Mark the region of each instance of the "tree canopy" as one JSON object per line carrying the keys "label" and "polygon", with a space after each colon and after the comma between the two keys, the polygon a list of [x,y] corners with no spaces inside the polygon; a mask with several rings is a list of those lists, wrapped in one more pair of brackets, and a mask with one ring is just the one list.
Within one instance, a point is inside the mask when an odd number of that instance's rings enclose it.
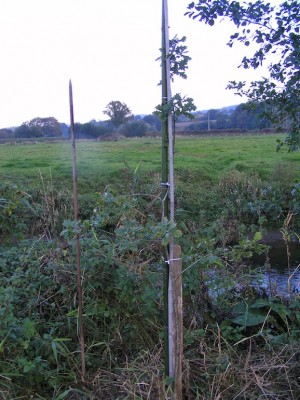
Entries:
{"label": "tree canopy", "polygon": [[[188,5],[187,16],[213,26],[216,20],[229,19],[239,30],[231,35],[228,44],[231,48],[235,42],[241,42],[246,46],[255,45],[253,54],[249,57],[245,56],[241,61],[241,66],[246,69],[255,69],[264,64],[268,66],[268,76],[251,83],[231,81],[227,87],[235,90],[239,95],[247,95],[249,100],[255,102],[263,102],[269,107],[265,108],[265,115],[280,129],[288,129],[288,134],[285,143],[291,151],[300,147],[300,111],[299,106],[300,84],[300,38],[299,34],[300,24],[300,3],[295,0],[287,0],[275,6],[262,0],[240,3],[236,1],[222,0],[199,0]],[[284,144],[280,142],[279,147]]]}
{"label": "tree canopy", "polygon": [[104,111],[102,112],[107,115],[108,115],[113,125],[118,128],[118,127],[127,122],[132,120],[134,117],[130,109],[126,104],[119,101],[111,101],[106,107]]}
{"label": "tree canopy", "polygon": [[99,123],[91,121],[92,122],[84,123],[75,123],[75,137],[78,138],[92,139],[96,139],[102,136],[110,135],[112,133],[113,127],[109,125],[111,124],[109,123],[99,122]]}
{"label": "tree canopy", "polygon": [[129,122],[120,126],[118,132],[123,135],[127,137],[140,137],[144,136],[147,130],[147,123],[143,120],[134,120],[136,121]]}
{"label": "tree canopy", "polygon": [[15,131],[15,137],[25,138],[36,137],[54,137],[62,135],[60,123],[54,117],[50,117],[44,118],[37,117],[29,121],[25,122],[19,127]]}
{"label": "tree canopy", "polygon": [[143,117],[143,121],[145,121],[150,127],[152,129],[159,131],[161,130],[161,122],[158,116],[153,113],[154,114],[150,114]]}
{"label": "tree canopy", "polygon": [[269,120],[263,117],[265,110],[265,106],[263,102],[258,104],[253,107],[253,102],[249,102],[238,105],[235,109],[211,109],[207,111],[198,112],[196,115],[196,121],[187,126],[186,125],[186,130],[198,131],[219,130],[241,130],[245,131],[258,130],[269,130],[273,128]]}

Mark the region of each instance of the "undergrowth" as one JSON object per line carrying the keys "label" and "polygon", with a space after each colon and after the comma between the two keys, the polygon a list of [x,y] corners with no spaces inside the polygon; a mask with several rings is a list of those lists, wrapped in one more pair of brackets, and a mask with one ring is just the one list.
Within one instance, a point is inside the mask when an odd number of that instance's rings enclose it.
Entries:
{"label": "undergrowth", "polygon": [[[250,175],[235,171],[226,175],[216,184],[207,181],[197,186],[194,176],[178,175],[177,196],[177,225],[161,219],[160,183],[158,174],[151,174],[145,179],[129,169],[123,171],[122,183],[117,186],[111,185],[98,192],[81,195],[81,220],[76,224],[72,219],[72,194],[68,189],[57,191],[51,182],[43,182],[41,188],[24,191],[9,183],[2,183],[0,187],[1,256],[0,264],[0,398],[7,400],[18,399],[167,399],[170,394],[164,378],[162,314],[163,310],[162,287],[164,268],[162,246],[167,245],[172,234],[183,249],[184,353],[183,377],[184,399],[298,399],[300,395],[299,370],[299,356],[300,310],[296,295],[283,299],[277,294],[266,292],[259,284],[253,285],[255,275],[250,262],[254,254],[268,254],[268,247],[260,240],[265,229],[284,227],[299,236],[299,185],[267,183],[254,174]],[[84,303],[84,324],[87,376],[85,382],[81,380],[79,368],[80,363],[75,265],[75,238],[78,233],[80,238]],[[290,215],[289,225],[284,225]]]}

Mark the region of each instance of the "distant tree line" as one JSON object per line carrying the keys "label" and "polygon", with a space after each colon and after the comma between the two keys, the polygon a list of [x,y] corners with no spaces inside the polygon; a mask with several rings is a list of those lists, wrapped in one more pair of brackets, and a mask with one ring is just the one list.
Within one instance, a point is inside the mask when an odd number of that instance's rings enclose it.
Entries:
{"label": "distant tree line", "polygon": [[[159,135],[161,130],[161,122],[156,113],[143,116],[140,115],[134,116],[124,102],[110,102],[106,109],[106,113],[111,118],[107,121],[99,121],[93,120],[86,123],[75,123],[75,134],[76,138],[87,139],[97,139],[120,136],[131,137],[142,137],[146,135]],[[188,120],[184,115],[178,118],[176,129],[178,131],[189,131],[193,132],[213,130],[233,130],[237,129],[246,131],[268,129],[273,127],[271,122],[266,116],[268,111],[266,104],[249,102],[240,105],[235,108],[221,109],[212,109],[208,111],[194,113],[195,117],[193,123],[187,124]],[[38,117],[26,122],[14,129],[8,128],[0,129],[0,139],[56,137],[69,137],[70,133],[69,126],[63,123],[59,123],[54,117],[42,118]],[[184,128],[180,124],[184,122]]]}
{"label": "distant tree line", "polygon": [[83,139],[100,139],[102,138],[122,136],[129,137],[142,137],[148,134],[159,134],[161,127],[161,123],[159,119],[156,115],[151,114],[143,117],[139,116],[140,115],[134,117],[130,121],[119,124],[117,127],[110,121],[96,121],[94,120],[87,123],[75,123],[75,137]]}
{"label": "distant tree line", "polygon": [[[159,134],[161,127],[161,123],[158,117],[153,114],[142,116],[135,116],[127,122],[124,122],[116,126],[110,121],[99,121],[93,120],[86,123],[75,123],[75,137],[79,139],[91,139],[106,138],[112,136],[117,136],[121,135],[127,137],[141,137],[147,134]],[[0,129],[0,139],[43,138],[47,138],[62,137],[66,138],[70,136],[70,129],[68,125],[64,123],[60,123],[53,117],[47,118],[35,118],[31,121],[25,122],[20,126],[16,128],[6,128]]]}
{"label": "distant tree line", "polygon": [[257,104],[249,103],[238,105],[233,111],[229,109],[225,110],[212,109],[202,113],[198,116],[196,121],[185,127],[185,130],[196,131],[221,130],[237,129],[246,131],[267,129],[272,128],[272,124],[266,116],[267,106],[262,103]]}
{"label": "distant tree line", "polygon": [[58,137],[62,135],[60,124],[54,117],[42,118],[37,117],[27,122],[24,122],[22,125],[15,129],[14,135],[16,138],[43,137]]}
{"label": "distant tree line", "polygon": [[107,105],[103,113],[109,117],[109,121],[96,121],[94,120],[84,124],[78,123],[75,124],[75,137],[80,138],[94,139],[110,137],[116,137],[121,135],[127,137],[141,137],[147,134],[154,133],[159,134],[161,127],[161,123],[159,118],[154,114],[143,116],[134,116],[128,106],[124,102],[118,101],[110,101]]}
{"label": "distant tree line", "polygon": [[29,121],[23,123],[18,127],[14,129],[9,129],[5,128],[0,130],[0,139],[19,138],[30,138],[53,137],[61,137],[64,131],[63,124],[60,124],[57,119],[53,117],[49,117],[43,118],[37,117]]}

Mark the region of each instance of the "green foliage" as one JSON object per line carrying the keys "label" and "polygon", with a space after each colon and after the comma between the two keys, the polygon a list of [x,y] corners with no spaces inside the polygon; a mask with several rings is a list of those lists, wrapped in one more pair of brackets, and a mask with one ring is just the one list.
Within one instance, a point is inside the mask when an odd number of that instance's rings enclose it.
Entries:
{"label": "green foliage", "polygon": [[35,118],[29,121],[25,122],[19,127],[15,130],[14,135],[17,138],[45,137],[56,137],[62,135],[61,127],[58,121],[53,117],[49,117],[45,118]]}
{"label": "green foliage", "polygon": [[134,117],[131,111],[127,105],[126,104],[119,101],[111,101],[106,107],[106,109],[102,112],[105,114],[109,117],[111,122],[114,126],[118,128],[121,125],[133,119]]}
{"label": "green foliage", "polygon": [[191,57],[187,55],[188,51],[187,46],[183,45],[186,41],[186,37],[178,38],[176,34],[173,39],[170,39],[169,46],[169,54],[166,56],[169,58],[170,62],[171,79],[174,80],[174,76],[179,76],[184,79],[187,79],[186,71],[188,68],[188,63],[191,59]]}
{"label": "green foliage", "polygon": [[85,123],[83,124],[79,123],[75,123],[74,129],[75,131],[75,138],[96,139],[102,136],[111,134],[113,130],[112,126],[109,126],[109,124],[97,124],[90,122],[89,123]]}
{"label": "green foliage", "polygon": [[156,130],[159,131],[161,130],[161,122],[159,118],[153,113],[154,114],[145,115],[147,116],[143,117],[143,121],[145,121],[151,128]]}
{"label": "green foliage", "polygon": [[176,121],[180,116],[184,116],[190,119],[194,118],[192,112],[196,110],[196,107],[193,102],[193,99],[188,97],[189,98],[183,97],[178,93],[173,96],[171,100],[165,104],[156,106],[156,111],[153,113],[160,118],[161,121],[165,120],[170,112],[172,112],[174,121]]}
{"label": "green foliage", "polygon": [[235,129],[241,132],[248,131],[257,131],[262,130],[265,132],[275,131],[275,127],[271,123],[267,116],[268,110],[268,106],[263,102],[255,103],[257,102],[252,101],[239,105],[233,109],[227,109],[219,110],[213,109],[206,111],[208,112],[197,113],[195,117],[195,122],[189,125],[184,129],[188,130],[197,131],[220,130],[231,130],[233,134]]}
{"label": "green foliage", "polygon": [[[162,54],[163,55],[156,60],[162,60],[162,57],[168,57],[170,64],[170,77],[173,82],[174,80],[174,76],[179,76],[185,79],[187,78],[186,71],[188,67],[188,62],[192,59],[187,54],[187,46],[179,44],[186,42],[186,36],[179,39],[176,35],[172,40],[169,41],[169,53],[166,55],[163,54],[163,49],[160,49]],[[196,106],[195,106],[192,98],[188,98],[178,93],[176,93],[169,102],[164,101],[161,105],[156,106],[156,111],[153,113],[158,116],[162,122],[166,120],[169,113],[172,113],[173,118],[174,122],[182,115],[190,119],[194,119],[192,112],[196,110]]]}
{"label": "green foliage", "polygon": [[[266,114],[271,121],[281,129],[287,129],[289,133],[285,141],[279,143],[279,148],[285,143],[291,151],[299,148],[299,126],[300,126],[298,101],[300,88],[299,83],[300,72],[299,65],[300,43],[299,27],[300,21],[300,6],[298,1],[290,0],[274,5],[260,1],[240,3],[235,1],[221,0],[216,1],[200,0],[201,1],[189,3],[187,16],[197,19],[212,26],[218,18],[222,20],[229,19],[239,30],[230,36],[229,44],[230,48],[235,42],[240,42],[247,46],[254,42],[257,46],[251,58],[246,56],[242,59],[241,66],[246,69],[251,68],[255,69],[268,62],[269,77],[265,77],[258,81],[252,82],[247,87],[246,82],[238,82],[234,81],[229,84],[229,88],[236,90],[241,95],[246,95],[251,101],[264,102],[268,107]],[[276,57],[274,62],[274,53]]]}
{"label": "green foliage", "polygon": [[289,304],[287,304],[279,298],[272,297],[267,299],[263,298],[253,299],[246,299],[241,302],[236,304],[233,308],[233,312],[234,318],[231,319],[231,322],[242,327],[243,330],[248,330],[254,327],[260,327],[260,330],[254,335],[265,335],[272,342],[277,343],[281,340],[286,341],[289,337],[292,341],[294,336],[298,334],[300,326],[299,321],[300,313],[299,304],[294,301]]}
{"label": "green foliage", "polygon": [[[59,361],[67,355],[65,354],[55,357],[53,351],[58,331],[66,332],[60,319],[64,312],[64,301],[61,296],[65,288],[62,284],[60,288],[53,278],[55,271],[53,263],[47,262],[46,255],[51,253],[50,246],[40,241],[23,241],[18,248],[6,249],[1,247],[1,256],[0,303],[1,323],[0,334],[1,352],[0,356],[1,374],[5,379],[1,381],[0,388],[10,387],[13,392],[7,391],[13,395],[29,393],[34,390],[42,395],[47,387],[53,387],[66,379],[70,379],[72,372],[61,374],[65,364]],[[57,308],[56,301],[60,303],[61,308]],[[73,356],[69,354],[69,362]]]}
{"label": "green foliage", "polygon": [[[176,34],[175,37],[169,40],[169,53],[165,55],[169,59],[170,65],[170,77],[173,82],[175,76],[179,76],[184,79],[187,79],[186,71],[188,68],[188,64],[191,59],[191,57],[187,55],[188,51],[187,46],[182,43],[185,43],[187,38],[184,35],[182,38],[178,38]],[[160,49],[161,55],[156,61],[162,61],[163,53],[163,49]]]}
{"label": "green foliage", "polygon": [[1,129],[0,130],[0,139],[7,139],[12,138],[14,137],[14,133],[13,130],[7,128],[3,128]]}
{"label": "green foliage", "polygon": [[[293,184],[294,175],[286,173],[294,164],[286,162],[275,169],[275,161],[284,160],[284,154],[276,154],[276,160],[271,159],[272,140],[254,137],[245,141],[229,139],[201,140],[201,148],[197,149],[198,141],[178,140],[177,156],[194,165],[194,169],[180,167],[177,173],[177,226],[161,218],[160,178],[157,174],[143,167],[141,156],[154,163],[159,147],[158,141],[134,140],[111,144],[79,143],[79,164],[91,169],[87,190],[81,194],[81,219],[77,224],[72,220],[71,191],[59,188],[60,182],[40,178],[39,188],[28,187],[26,193],[11,185],[5,184],[1,196],[16,206],[10,215],[6,214],[6,237],[14,228],[14,221],[26,227],[16,244],[0,248],[0,367],[1,371],[0,396],[8,399],[20,397],[65,398],[73,396],[88,398],[98,396],[109,399],[125,397],[138,387],[139,378],[154,382],[154,377],[163,386],[161,358],[162,316],[162,285],[165,266],[161,256],[163,246],[168,244],[171,236],[177,237],[183,251],[183,270],[185,357],[190,363],[190,378],[183,383],[192,397],[199,387],[209,388],[199,377],[199,367],[217,377],[226,372],[229,360],[235,366],[235,351],[229,348],[232,343],[247,353],[239,362],[244,365],[249,353],[248,337],[265,357],[272,346],[278,346],[285,355],[295,345],[299,330],[299,308],[297,303],[265,298],[259,288],[253,286],[254,275],[249,262],[253,254],[266,251],[266,246],[260,243],[260,229],[269,227],[270,222],[281,226],[287,212],[296,210],[299,194],[297,183]],[[87,381],[84,387],[80,382],[77,366],[79,362],[75,266],[75,234],[80,236],[86,348]],[[257,147],[266,156],[265,160],[273,174],[268,183],[250,169],[246,172],[233,171],[237,158],[241,161],[245,146],[247,155],[243,160],[251,166],[258,165]],[[111,179],[108,186],[95,181],[100,165],[94,166],[100,151],[101,160],[109,171]],[[115,169],[115,159],[126,153],[125,166]],[[155,400],[162,391],[147,387]],[[241,390],[239,386],[234,386],[228,398],[232,398]],[[201,365],[208,354],[211,358],[208,365]],[[255,234],[252,240],[245,238],[250,230]],[[202,168],[202,158],[212,168]],[[150,367],[148,354],[155,359]],[[143,370],[136,372],[143,359]],[[210,342],[212,351],[205,351]],[[45,155],[52,150],[48,144]],[[36,149],[41,155],[42,146]],[[22,203],[23,196],[29,204]]]}
{"label": "green foliage", "polygon": [[22,236],[27,230],[24,220],[20,219],[20,213],[27,213],[25,212],[32,209],[29,203],[30,198],[29,194],[25,192],[18,188],[15,184],[7,182],[0,182],[0,237],[3,240],[13,232],[15,237]]}
{"label": "green foliage", "polygon": [[129,122],[120,126],[118,130],[119,133],[127,137],[140,137],[144,136],[147,130],[147,124],[143,121],[132,121],[134,122]]}

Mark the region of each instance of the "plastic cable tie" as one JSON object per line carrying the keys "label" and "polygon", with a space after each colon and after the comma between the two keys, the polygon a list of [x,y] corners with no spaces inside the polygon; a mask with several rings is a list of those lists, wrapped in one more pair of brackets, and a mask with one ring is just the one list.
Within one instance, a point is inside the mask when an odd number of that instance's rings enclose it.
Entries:
{"label": "plastic cable tie", "polygon": [[170,264],[171,261],[178,261],[183,259],[181,258],[177,258],[175,259],[170,259],[165,261],[165,263]]}

